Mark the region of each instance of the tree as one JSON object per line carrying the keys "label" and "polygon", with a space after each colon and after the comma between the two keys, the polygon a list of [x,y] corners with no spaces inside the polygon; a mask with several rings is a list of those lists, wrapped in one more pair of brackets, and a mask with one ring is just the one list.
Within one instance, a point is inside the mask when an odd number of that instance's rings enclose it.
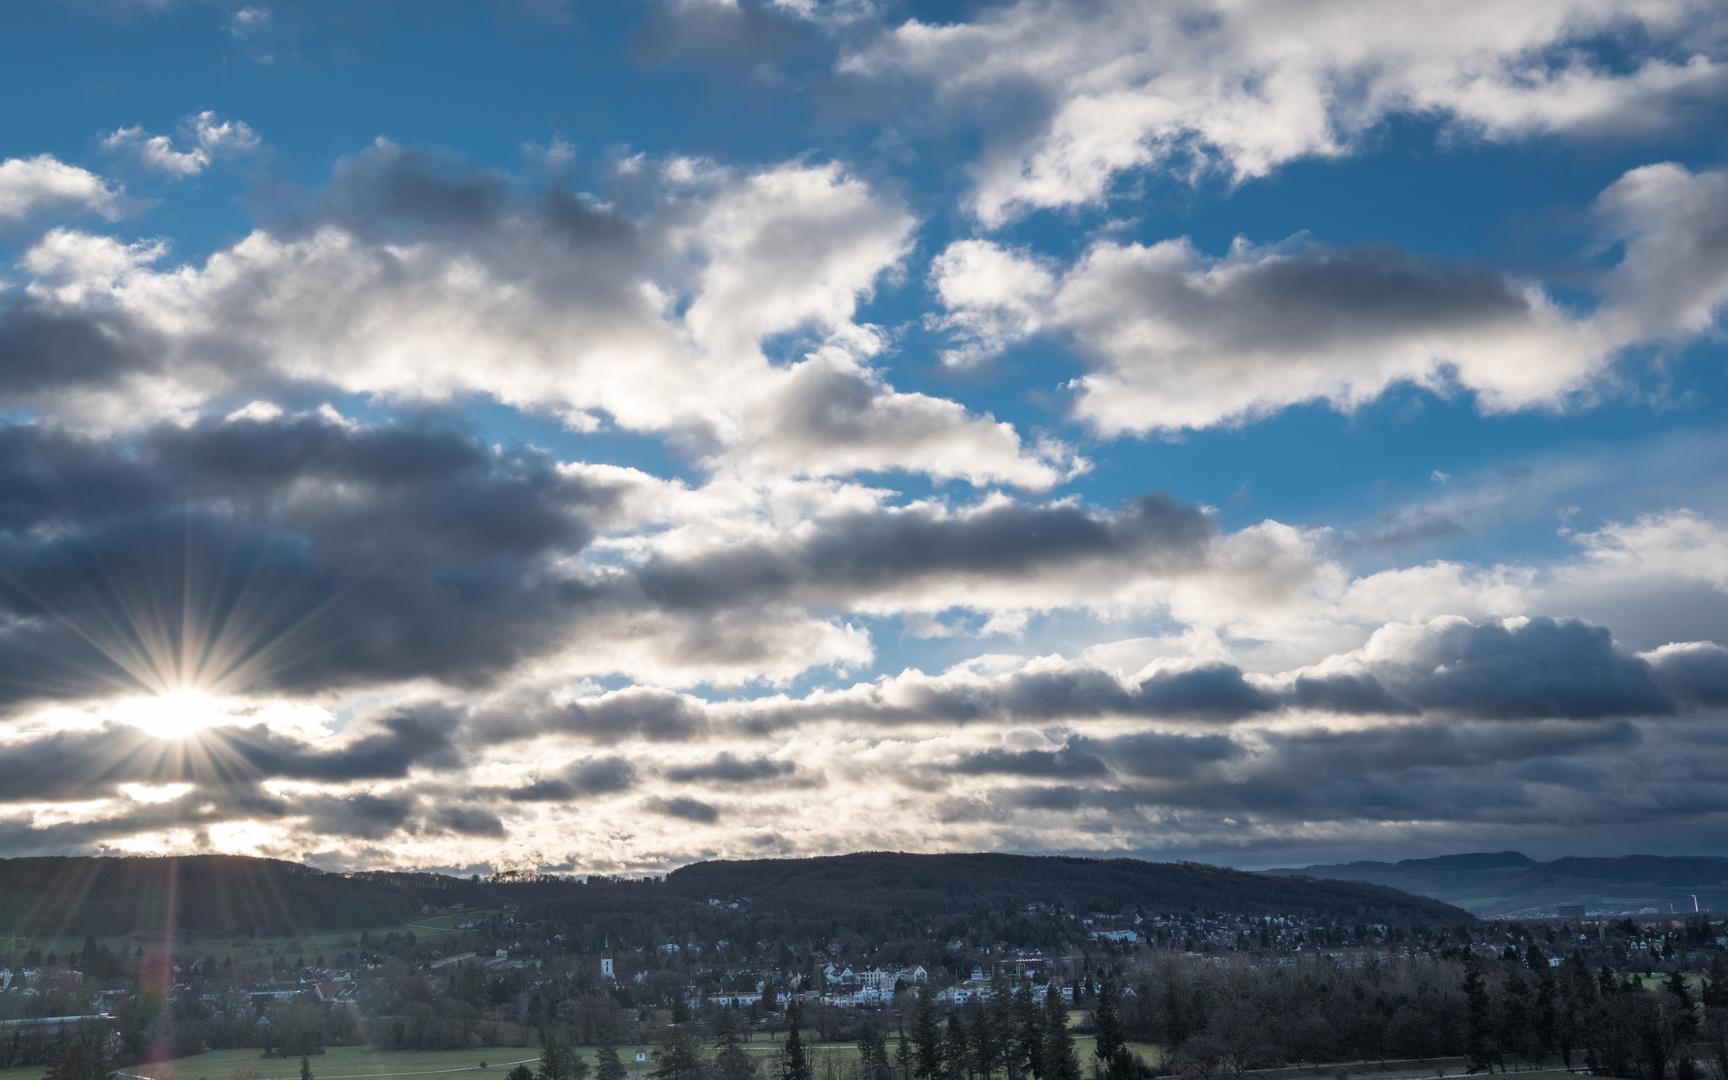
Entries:
{"label": "tree", "polygon": [[62,1028],[57,1049],[45,1073],[45,1080],[103,1080],[108,1070],[108,1064],[101,1040],[90,1033]]}
{"label": "tree", "polygon": [[1044,1080],[1044,1024],[1030,984],[1023,984],[1015,991],[1013,1005],[1013,1035],[1009,1054],[1010,1068],[1010,1080],[1014,1080],[1014,1070],[1023,1070],[1035,1080]]}
{"label": "tree", "polygon": [[[650,1075],[656,1080],[700,1080],[703,1072],[703,1047],[697,1036],[686,1030],[680,1029],[674,1031],[655,1053],[656,1064]],[[803,1080],[808,1080],[807,1071]]]}
{"label": "tree", "polygon": [[609,1042],[601,1044],[596,1056],[595,1080],[624,1080],[627,1071],[617,1052],[616,1047]]}
{"label": "tree", "polygon": [[873,1018],[865,1021],[861,1028],[858,1042],[861,1080],[892,1080],[893,1073],[886,1046],[886,1032]]}
{"label": "tree", "polygon": [[534,1076],[534,1072],[525,1064],[517,1064],[505,1074],[504,1080],[533,1080]]}
{"label": "tree", "polygon": [[1046,1036],[1043,1050],[1044,1080],[1079,1080],[1080,1071],[1072,1036],[1068,1027],[1067,1005],[1056,984],[1051,982],[1046,993]]}
{"label": "tree", "polygon": [[587,1062],[578,1055],[572,1047],[557,1035],[548,1035],[543,1032],[540,1060],[535,1076],[537,1080],[583,1080],[589,1070]]}
{"label": "tree", "polygon": [[300,1062],[300,1080],[314,1080],[314,1079],[308,1056],[302,1055]]}
{"label": "tree", "polygon": [[911,1042],[902,1036],[897,1045],[894,1058],[897,1080],[913,1080],[915,1057]]}
{"label": "tree", "polygon": [[791,1002],[787,1009],[787,1031],[783,1049],[783,1080],[811,1080],[810,1068],[802,1042],[801,1031],[802,1007],[798,1002]]}
{"label": "tree", "polygon": [[1721,950],[1713,951],[1709,969],[1703,982],[1702,993],[1702,1002],[1708,1008],[1728,1008],[1728,963]]}
{"label": "tree", "polygon": [[930,989],[926,986],[920,988],[916,1005],[914,1029],[917,1057],[914,1075],[918,1080],[941,1080],[943,1067],[942,1034]]}
{"label": "tree", "polygon": [[1099,989],[1094,1018],[1096,1041],[1094,1053],[1107,1080],[1132,1080],[1138,1074],[1133,1057],[1127,1049],[1117,1009],[1116,990],[1113,980],[1106,978]]}
{"label": "tree", "polygon": [[945,1080],[969,1080],[971,1059],[970,1046],[965,1025],[957,1012],[950,1015],[943,1042],[942,1055],[942,1075]]}
{"label": "tree", "polygon": [[1466,1057],[1471,1072],[1491,1069],[1494,1059],[1494,1023],[1480,961],[1473,952],[1466,951],[1463,957],[1464,973],[1462,987],[1466,1000],[1468,1026],[1467,1030]]}

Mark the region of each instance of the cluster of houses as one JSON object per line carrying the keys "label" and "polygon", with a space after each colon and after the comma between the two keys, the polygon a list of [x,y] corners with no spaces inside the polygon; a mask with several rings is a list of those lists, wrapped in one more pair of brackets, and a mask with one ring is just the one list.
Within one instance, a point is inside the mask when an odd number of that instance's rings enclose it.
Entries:
{"label": "cluster of houses", "polygon": [[[15,973],[7,968],[0,967],[0,993],[7,992],[15,988],[21,988],[25,994],[33,995],[40,992],[38,988],[45,974],[41,968],[23,968]],[[83,973],[77,970],[62,968],[54,968],[45,973],[54,982],[75,985],[83,982]]]}

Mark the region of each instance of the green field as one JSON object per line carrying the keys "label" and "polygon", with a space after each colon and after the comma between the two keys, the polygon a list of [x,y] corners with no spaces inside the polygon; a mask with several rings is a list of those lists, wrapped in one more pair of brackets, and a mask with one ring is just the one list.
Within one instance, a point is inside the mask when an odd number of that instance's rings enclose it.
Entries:
{"label": "green field", "polygon": [[[426,1077],[431,1080],[440,1075],[471,1074],[462,1080],[500,1080],[513,1062],[538,1062],[538,1052],[529,1048],[495,1047],[476,1050],[432,1052],[383,1052],[364,1047],[333,1047],[311,1059],[312,1071],[317,1080],[356,1080],[363,1077]],[[264,1059],[258,1049],[214,1051],[172,1061],[126,1069],[121,1073],[158,1080],[227,1080],[236,1066],[247,1065],[259,1068],[267,1080],[299,1080],[299,1059]],[[46,1069],[37,1067],[0,1070],[0,1080],[41,1080]],[[488,1068],[478,1068],[483,1060]]]}
{"label": "green field", "polygon": [[[456,1051],[379,1051],[366,1047],[333,1047],[310,1060],[315,1080],[381,1080],[386,1077],[462,1080],[500,1080],[513,1063],[537,1064],[538,1050],[520,1047],[496,1047]],[[200,1055],[124,1070],[121,1075],[158,1080],[228,1080],[238,1066],[258,1067],[266,1080],[299,1080],[299,1059],[265,1059],[257,1049],[210,1051]],[[854,1061],[859,1054],[854,1043],[809,1043],[811,1057]],[[778,1052],[782,1041],[757,1034],[745,1044],[750,1052],[767,1057]],[[0,1070],[0,1080],[42,1080],[45,1070],[42,1066]],[[1162,1050],[1148,1044],[1130,1044],[1130,1048],[1154,1065],[1162,1060]],[[1076,1050],[1084,1066],[1090,1059],[1095,1041],[1089,1036],[1075,1036]],[[646,1068],[633,1062],[633,1047],[620,1046],[620,1054],[633,1074],[640,1075]],[[582,1046],[578,1051],[592,1066],[596,1049]]]}

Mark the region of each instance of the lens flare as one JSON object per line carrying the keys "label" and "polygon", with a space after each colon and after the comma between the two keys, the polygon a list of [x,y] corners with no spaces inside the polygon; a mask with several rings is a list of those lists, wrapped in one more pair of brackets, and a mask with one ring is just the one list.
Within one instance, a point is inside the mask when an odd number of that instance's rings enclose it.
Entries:
{"label": "lens flare", "polygon": [[200,690],[184,689],[161,694],[128,699],[117,703],[114,708],[115,719],[163,740],[183,740],[205,729],[230,721],[231,713],[220,700]]}

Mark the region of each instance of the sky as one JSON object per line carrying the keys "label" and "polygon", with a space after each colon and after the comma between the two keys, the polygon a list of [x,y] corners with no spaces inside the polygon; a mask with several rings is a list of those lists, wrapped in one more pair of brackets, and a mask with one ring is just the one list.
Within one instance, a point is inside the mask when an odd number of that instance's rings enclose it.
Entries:
{"label": "sky", "polygon": [[1533,856],[1728,853],[1728,10],[1705,0],[1103,0],[915,3],[910,0],[258,0],[19,0],[0,11],[0,855],[234,852],[352,868],[650,873],[706,858],[793,857],[870,850],[1078,853],[1269,867],[1515,848]]}

